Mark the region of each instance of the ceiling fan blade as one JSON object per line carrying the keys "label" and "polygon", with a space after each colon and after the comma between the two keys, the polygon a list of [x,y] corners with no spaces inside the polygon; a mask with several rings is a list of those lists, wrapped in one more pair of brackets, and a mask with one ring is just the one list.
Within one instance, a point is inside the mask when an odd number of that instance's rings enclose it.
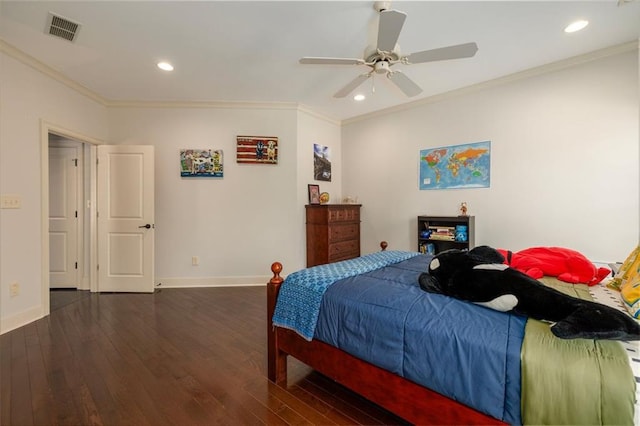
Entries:
{"label": "ceiling fan blade", "polygon": [[455,59],[471,57],[475,55],[478,49],[477,44],[475,43],[468,43],[464,44],[456,45],[446,47],[418,52],[410,54],[406,58],[411,64],[435,61]]}
{"label": "ceiling fan blade", "polygon": [[423,91],[419,86],[403,73],[399,71],[395,71],[388,74],[388,78],[403,92],[406,96],[411,97],[415,96],[419,94]]}
{"label": "ceiling fan blade", "polygon": [[370,77],[372,73],[366,73],[360,75],[353,80],[345,86],[334,95],[335,98],[342,98],[346,96]]}
{"label": "ceiling fan blade", "polygon": [[306,64],[341,65],[360,65],[365,63],[365,61],[361,59],[347,58],[318,57],[304,57],[299,60],[299,64]]}
{"label": "ceiling fan blade", "polygon": [[406,13],[394,10],[385,10],[381,12],[380,11],[378,32],[377,47],[379,50],[388,52],[393,51],[406,18]]}

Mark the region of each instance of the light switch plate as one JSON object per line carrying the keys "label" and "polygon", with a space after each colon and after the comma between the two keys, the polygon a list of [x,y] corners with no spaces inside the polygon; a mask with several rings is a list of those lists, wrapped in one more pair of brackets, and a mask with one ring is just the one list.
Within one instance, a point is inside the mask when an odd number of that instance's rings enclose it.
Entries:
{"label": "light switch plate", "polygon": [[21,197],[18,195],[2,195],[0,198],[0,208],[5,209],[17,209],[21,208]]}

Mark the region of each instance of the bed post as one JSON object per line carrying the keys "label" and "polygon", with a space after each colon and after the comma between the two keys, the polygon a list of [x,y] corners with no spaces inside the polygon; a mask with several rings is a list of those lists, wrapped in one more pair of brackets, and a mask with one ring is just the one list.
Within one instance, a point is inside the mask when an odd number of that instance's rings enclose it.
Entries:
{"label": "bed post", "polygon": [[381,251],[386,251],[387,246],[388,248],[388,243],[385,241],[381,241],[380,243]]}
{"label": "bed post", "polygon": [[272,319],[275,309],[278,293],[283,280],[279,275],[282,270],[282,264],[278,262],[274,262],[271,267],[271,271],[273,272],[273,276],[267,284],[267,317],[268,357],[268,379],[277,384],[284,384],[286,387],[287,379],[287,355],[278,349],[277,333],[275,328],[272,323]]}

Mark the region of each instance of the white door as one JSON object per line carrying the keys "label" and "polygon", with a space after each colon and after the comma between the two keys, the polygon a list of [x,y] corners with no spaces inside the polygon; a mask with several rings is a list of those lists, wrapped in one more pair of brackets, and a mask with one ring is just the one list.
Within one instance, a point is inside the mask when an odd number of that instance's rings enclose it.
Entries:
{"label": "white door", "polygon": [[98,185],[98,288],[100,292],[153,292],[154,252],[154,155],[153,146],[122,146],[100,145],[98,151],[97,181]]}
{"label": "white door", "polygon": [[78,169],[77,165],[79,154],[77,147],[49,146],[49,218],[50,288],[78,288],[78,283],[78,196]]}

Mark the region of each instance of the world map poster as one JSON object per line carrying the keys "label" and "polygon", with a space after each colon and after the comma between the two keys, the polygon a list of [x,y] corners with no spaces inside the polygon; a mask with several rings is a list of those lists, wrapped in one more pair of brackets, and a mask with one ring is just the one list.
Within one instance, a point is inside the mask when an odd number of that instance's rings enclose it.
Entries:
{"label": "world map poster", "polygon": [[470,188],[481,188],[490,186],[490,159],[491,141],[481,142],[420,150],[420,179],[419,184],[420,190]]}

